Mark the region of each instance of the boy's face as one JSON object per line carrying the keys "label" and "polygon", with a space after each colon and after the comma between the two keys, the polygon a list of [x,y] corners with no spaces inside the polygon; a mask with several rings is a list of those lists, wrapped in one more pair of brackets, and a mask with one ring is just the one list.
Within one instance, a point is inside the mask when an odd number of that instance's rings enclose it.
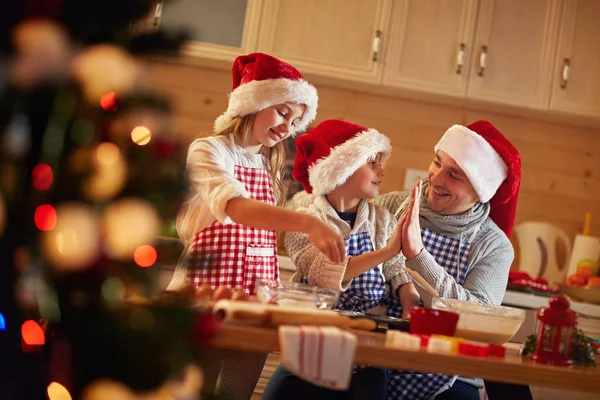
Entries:
{"label": "boy's face", "polygon": [[378,196],[381,182],[384,174],[384,166],[382,162],[382,154],[378,153],[373,159],[369,160],[352,174],[348,180],[343,185],[346,193],[358,198],[373,198]]}

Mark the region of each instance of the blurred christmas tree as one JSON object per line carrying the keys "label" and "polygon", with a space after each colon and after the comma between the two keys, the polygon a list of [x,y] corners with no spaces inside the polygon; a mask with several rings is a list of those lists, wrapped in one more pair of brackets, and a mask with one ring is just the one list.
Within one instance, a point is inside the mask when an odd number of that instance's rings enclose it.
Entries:
{"label": "blurred christmas tree", "polygon": [[[154,276],[152,267],[158,257],[152,239],[161,232],[161,226],[171,226],[184,189],[183,150],[171,132],[169,102],[152,91],[138,56],[149,54],[175,54],[185,36],[156,30],[133,34],[131,24],[150,15],[156,6],[156,0],[28,0],[3,4],[0,20],[0,254],[2,260],[0,298],[1,382],[0,399],[135,398],[133,392],[180,399],[195,398],[202,379],[195,367],[197,343],[189,338],[196,325],[195,338],[208,334],[204,319],[182,298],[133,304],[123,301],[132,296],[148,296]],[[173,379],[184,377],[185,385],[174,388]]]}

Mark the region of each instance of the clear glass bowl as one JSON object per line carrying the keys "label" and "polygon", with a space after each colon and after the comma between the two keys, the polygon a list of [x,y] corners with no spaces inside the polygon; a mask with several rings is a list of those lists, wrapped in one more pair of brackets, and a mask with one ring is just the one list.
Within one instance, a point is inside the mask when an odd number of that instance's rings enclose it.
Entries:
{"label": "clear glass bowl", "polygon": [[525,310],[510,307],[472,302],[453,299],[433,298],[432,303],[432,308],[440,310],[451,311],[459,314],[459,318],[455,336],[471,340],[501,345],[507,342],[518,330],[525,319],[526,314]]}
{"label": "clear glass bowl", "polygon": [[305,307],[319,309],[333,309],[338,302],[340,294],[339,291],[317,287],[295,282],[280,282],[264,279],[257,279],[256,286],[256,294],[259,300],[264,303],[276,303],[281,305],[297,307]]}

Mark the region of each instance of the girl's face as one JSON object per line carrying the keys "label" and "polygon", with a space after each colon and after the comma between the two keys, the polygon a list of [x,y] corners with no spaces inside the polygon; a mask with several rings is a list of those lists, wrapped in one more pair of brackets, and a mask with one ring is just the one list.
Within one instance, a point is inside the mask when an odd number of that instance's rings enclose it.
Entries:
{"label": "girl's face", "polygon": [[443,151],[438,151],[435,156],[428,170],[429,187],[428,192],[427,203],[430,209],[439,214],[444,215],[460,214],[465,212],[475,205],[479,199],[468,178],[455,161]]}
{"label": "girl's face", "polygon": [[369,160],[362,166],[356,170],[344,184],[345,190],[349,193],[358,198],[375,198],[379,193],[380,186],[384,173],[384,166],[382,162],[382,153],[378,153],[373,159]]}
{"label": "girl's face", "polygon": [[294,134],[296,125],[302,117],[306,108],[304,104],[289,103],[285,103],[266,108],[257,113],[252,129],[252,133],[250,139],[250,145],[261,145],[267,147],[272,147],[279,142]]}

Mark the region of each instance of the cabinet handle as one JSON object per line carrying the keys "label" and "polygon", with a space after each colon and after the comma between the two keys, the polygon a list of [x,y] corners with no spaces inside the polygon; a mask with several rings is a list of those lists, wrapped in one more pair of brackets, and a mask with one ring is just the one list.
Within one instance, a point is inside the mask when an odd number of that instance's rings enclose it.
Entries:
{"label": "cabinet handle", "polygon": [[456,61],[456,74],[461,74],[464,63],[464,56],[466,47],[465,43],[461,43],[459,47],[459,50],[457,54]]}
{"label": "cabinet handle", "polygon": [[162,14],[162,0],[159,0],[156,5],[154,19],[153,23],[154,27],[158,27],[160,25]]}
{"label": "cabinet handle", "polygon": [[570,66],[570,59],[568,58],[564,58],[563,63],[562,76],[561,87],[562,89],[566,89],[568,82],[569,78]]}
{"label": "cabinet handle", "polygon": [[479,59],[479,67],[478,76],[483,77],[486,66],[487,57],[487,53],[488,47],[484,45],[481,48],[481,53]]}
{"label": "cabinet handle", "polygon": [[375,36],[373,40],[373,45],[372,50],[373,52],[372,61],[377,62],[379,58],[379,51],[381,38],[382,32],[379,30],[377,30]]}

